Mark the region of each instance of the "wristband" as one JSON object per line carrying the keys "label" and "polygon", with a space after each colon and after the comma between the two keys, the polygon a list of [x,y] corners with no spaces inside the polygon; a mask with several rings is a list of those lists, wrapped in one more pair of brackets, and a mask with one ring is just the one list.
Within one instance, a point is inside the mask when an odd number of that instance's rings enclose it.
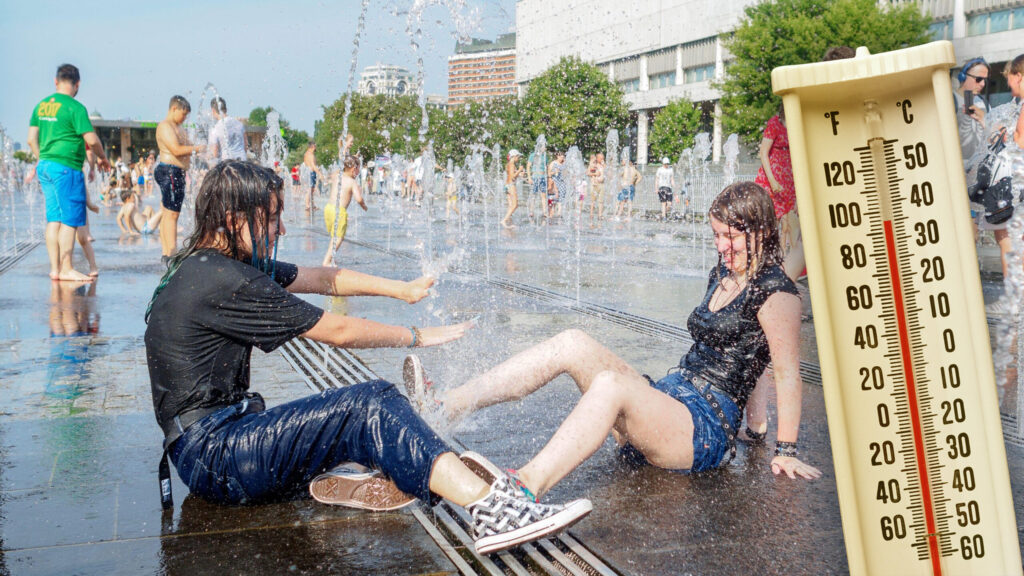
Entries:
{"label": "wristband", "polygon": [[795,442],[787,442],[777,441],[774,453],[776,456],[793,457],[797,457],[799,453],[797,443]]}
{"label": "wristband", "polygon": [[409,328],[412,335],[412,341],[408,347],[413,348],[417,347],[421,339],[421,335],[418,328],[414,326],[410,326]]}

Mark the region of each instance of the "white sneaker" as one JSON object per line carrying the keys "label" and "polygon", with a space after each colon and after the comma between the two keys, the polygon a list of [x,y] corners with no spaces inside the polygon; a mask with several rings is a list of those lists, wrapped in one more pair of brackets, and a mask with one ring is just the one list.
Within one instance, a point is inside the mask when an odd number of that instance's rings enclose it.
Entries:
{"label": "white sneaker", "polygon": [[430,400],[428,397],[433,384],[428,378],[420,360],[416,355],[411,354],[405,357],[403,365],[403,377],[404,385],[407,397],[414,408],[418,413],[423,414],[430,405]]}
{"label": "white sneaker", "polygon": [[345,463],[315,478],[310,484],[309,489],[313,498],[321,503],[375,511],[386,511],[399,509],[412,503],[416,498],[399,490],[395,484],[378,471],[370,469],[354,463]]}
{"label": "white sneaker", "polygon": [[502,476],[492,484],[490,492],[483,498],[466,506],[472,517],[476,551],[480,554],[489,554],[548,536],[567,528],[580,520],[592,511],[592,503],[586,499],[575,500],[565,505],[549,505],[534,503],[519,497],[519,491],[508,477]]}

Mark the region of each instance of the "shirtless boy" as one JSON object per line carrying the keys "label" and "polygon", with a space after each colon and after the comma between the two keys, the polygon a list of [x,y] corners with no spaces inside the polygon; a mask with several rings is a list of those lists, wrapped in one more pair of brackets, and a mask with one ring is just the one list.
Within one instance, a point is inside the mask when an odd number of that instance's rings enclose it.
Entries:
{"label": "shirtless boy", "polygon": [[315,211],[317,208],[315,204],[314,193],[316,188],[316,184],[318,169],[315,156],[316,147],[315,143],[310,142],[308,146],[303,159],[303,163],[309,170],[310,189],[305,203],[306,209]]}
{"label": "shirtless boy", "polygon": [[154,212],[150,206],[145,206],[141,213],[137,208],[141,202],[138,193],[131,189],[121,189],[122,206],[117,216],[117,223],[122,233],[132,237],[141,234],[150,234],[156,231],[161,219],[163,210],[158,210]]}
{"label": "shirtless boy", "polygon": [[323,266],[327,267],[334,266],[334,255],[344,239],[347,229],[347,209],[353,197],[364,211],[368,210],[361,191],[357,178],[360,168],[360,161],[354,156],[347,156],[344,161],[344,167],[341,177],[341,185],[339,190],[338,176],[336,174],[332,177],[330,202],[324,207],[324,217],[327,230],[331,237],[330,245],[323,261]]}
{"label": "shirtless boy", "polygon": [[158,124],[156,134],[157,144],[160,152],[159,161],[154,171],[154,177],[161,190],[163,211],[163,215],[160,221],[160,236],[162,251],[161,261],[166,264],[175,252],[177,244],[177,223],[185,193],[185,174],[190,166],[192,152],[202,153],[206,146],[191,144],[182,126],[191,109],[189,102],[182,96],[176,95],[171,98],[166,118]]}

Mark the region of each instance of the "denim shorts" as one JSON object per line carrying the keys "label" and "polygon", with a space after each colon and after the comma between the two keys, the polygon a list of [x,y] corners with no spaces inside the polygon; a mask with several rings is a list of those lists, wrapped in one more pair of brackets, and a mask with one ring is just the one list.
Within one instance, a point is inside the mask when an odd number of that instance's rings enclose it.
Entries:
{"label": "denim shorts", "polygon": [[36,170],[40,185],[44,195],[47,222],[59,222],[71,227],[79,227],[86,225],[86,192],[84,176],[82,170],[75,170],[57,162],[42,159],[37,165]]}
{"label": "denim shorts", "polygon": [[635,186],[631,185],[626,187],[621,190],[617,197],[618,201],[633,201],[635,198]]}
{"label": "denim shorts", "polygon": [[[685,405],[691,414],[694,426],[693,441],[693,462],[690,469],[678,469],[672,471],[682,473],[700,472],[718,467],[728,450],[728,439],[714,410],[693,384],[678,372],[674,372],[657,381],[652,383],[652,387],[670,396]],[[738,429],[741,414],[739,409],[730,397],[712,389],[712,394],[716,397],[734,429]],[[621,456],[632,464],[643,465],[648,463],[642,453],[630,444],[626,444],[620,450]]]}

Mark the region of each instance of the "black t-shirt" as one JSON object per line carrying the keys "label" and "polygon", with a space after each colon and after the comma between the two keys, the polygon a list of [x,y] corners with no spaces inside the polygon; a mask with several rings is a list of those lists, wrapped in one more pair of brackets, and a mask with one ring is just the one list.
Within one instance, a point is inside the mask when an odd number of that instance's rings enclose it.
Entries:
{"label": "black t-shirt", "polygon": [[731,302],[716,312],[710,312],[709,303],[720,279],[730,273],[723,264],[718,270],[711,271],[705,297],[688,318],[687,326],[695,342],[679,363],[685,370],[702,377],[731,394],[742,410],[759,377],[771,359],[766,336],[757,315],[767,298],[778,291],[798,295],[796,286],[778,265],[764,267]]}
{"label": "black t-shirt", "polygon": [[154,301],[145,336],[145,342],[156,418],[166,434],[171,427],[175,416],[194,409],[224,406],[238,402],[249,395],[250,358],[253,345],[268,353],[313,327],[323,314],[323,310],[299,298],[284,289],[297,278],[298,268],[294,265],[277,261],[274,278],[245,263],[229,258],[213,250],[203,250],[187,258]]}

